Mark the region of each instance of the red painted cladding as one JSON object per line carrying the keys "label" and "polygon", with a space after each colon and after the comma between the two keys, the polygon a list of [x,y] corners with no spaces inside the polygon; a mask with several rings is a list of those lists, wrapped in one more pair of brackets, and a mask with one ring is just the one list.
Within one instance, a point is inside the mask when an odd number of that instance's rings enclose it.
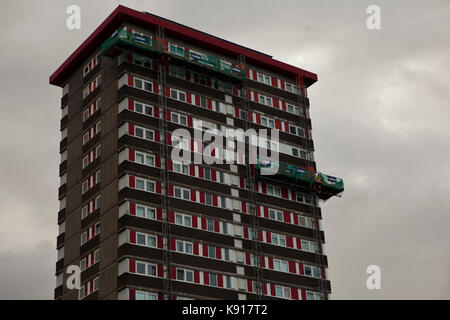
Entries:
{"label": "red painted cladding", "polygon": [[135,273],[136,269],[136,265],[135,260],[129,260],[129,272],[131,273]]}
{"label": "red painted cladding", "polygon": [[291,288],[291,296],[293,300],[297,300],[299,299],[298,294],[298,289],[296,288]]}
{"label": "red painted cladding", "polygon": [[196,242],[194,242],[193,245],[193,254],[195,255],[199,255],[199,244]]}
{"label": "red painted cladding", "polygon": [[136,233],[135,231],[131,231],[130,229],[130,243],[134,244],[135,242],[136,244]]}

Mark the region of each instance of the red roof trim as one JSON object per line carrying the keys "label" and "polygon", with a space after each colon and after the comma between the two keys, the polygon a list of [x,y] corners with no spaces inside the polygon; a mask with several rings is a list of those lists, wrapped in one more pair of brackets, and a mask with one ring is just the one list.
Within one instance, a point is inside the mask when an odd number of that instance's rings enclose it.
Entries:
{"label": "red roof trim", "polygon": [[123,6],[118,6],[106,19],[69,57],[51,76],[49,80],[50,84],[61,86],[66,79],[75,68],[84,61],[119,27],[122,22],[128,22],[147,27],[151,25],[155,27],[160,25],[164,28],[167,34],[176,37],[182,37],[203,47],[211,49],[232,57],[236,57],[239,55],[244,55],[248,63],[256,65],[287,76],[293,77],[300,73],[304,78],[305,85],[310,85],[317,81],[317,75],[310,72],[282,62],[271,58],[266,55],[229,42],[181,25],[146,13],[137,11]]}

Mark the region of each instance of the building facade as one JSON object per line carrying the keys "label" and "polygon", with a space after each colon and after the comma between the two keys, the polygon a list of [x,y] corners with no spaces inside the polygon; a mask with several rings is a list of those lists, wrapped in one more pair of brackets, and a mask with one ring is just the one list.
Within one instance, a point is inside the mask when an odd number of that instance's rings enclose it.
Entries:
{"label": "building facade", "polygon": [[[267,55],[153,15],[119,6],[50,78],[50,83],[62,87],[61,152],[57,250],[55,299],[288,299],[293,300],[328,299],[331,289],[327,274],[328,263],[324,251],[324,236],[320,223],[322,216],[319,200],[325,200],[344,191],[341,179],[318,173],[315,164],[307,88],[318,80],[315,74],[280,62]],[[210,129],[228,129],[272,129],[279,133],[279,173],[271,176],[262,175],[260,170],[269,164],[261,159],[256,165],[188,163],[174,161],[169,154],[177,146],[201,155],[209,143],[195,138],[195,133]],[[71,265],[81,266],[81,290],[69,290],[65,284],[68,276],[65,270]],[[172,135],[173,130],[186,129],[194,138],[184,139]],[[211,158],[218,157],[217,151],[211,150]]]}

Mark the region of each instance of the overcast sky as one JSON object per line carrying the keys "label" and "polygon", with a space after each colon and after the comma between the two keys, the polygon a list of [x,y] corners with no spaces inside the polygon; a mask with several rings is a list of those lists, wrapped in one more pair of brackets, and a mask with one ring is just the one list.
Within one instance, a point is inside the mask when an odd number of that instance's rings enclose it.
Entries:
{"label": "overcast sky", "polygon": [[[136,9],[150,12],[272,55],[277,59],[318,74],[319,80],[309,91],[317,163],[320,171],[343,177],[346,189],[342,198],[334,198],[322,205],[330,275],[334,299],[450,299],[450,146],[450,1],[362,1],[282,1],[212,1],[145,1],[120,1],[120,3]],[[57,231],[60,98],[61,90],[48,84],[48,77],[115,8],[119,1],[50,0],[1,0],[0,5],[0,25],[2,32],[0,68],[0,260],[0,299],[52,299],[55,285],[56,239]],[[77,3],[81,8],[82,30],[66,30],[66,6]],[[376,3],[381,9],[381,30],[366,29],[366,7]],[[366,289],[366,267],[373,264],[381,267],[381,290]]]}

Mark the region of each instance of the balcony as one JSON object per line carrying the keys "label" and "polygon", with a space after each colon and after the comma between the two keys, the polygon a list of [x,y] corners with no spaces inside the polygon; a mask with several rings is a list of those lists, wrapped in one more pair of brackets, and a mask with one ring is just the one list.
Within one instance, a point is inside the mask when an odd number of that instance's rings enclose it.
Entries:
{"label": "balcony", "polygon": [[135,33],[122,29],[118,29],[102,44],[102,54],[113,57],[125,50],[137,50],[145,54],[146,53],[167,54],[171,59],[175,59],[207,69],[239,80],[244,79],[245,74],[239,66],[225,62],[215,56],[203,54],[191,51],[187,48],[176,47],[171,45],[165,40]]}

